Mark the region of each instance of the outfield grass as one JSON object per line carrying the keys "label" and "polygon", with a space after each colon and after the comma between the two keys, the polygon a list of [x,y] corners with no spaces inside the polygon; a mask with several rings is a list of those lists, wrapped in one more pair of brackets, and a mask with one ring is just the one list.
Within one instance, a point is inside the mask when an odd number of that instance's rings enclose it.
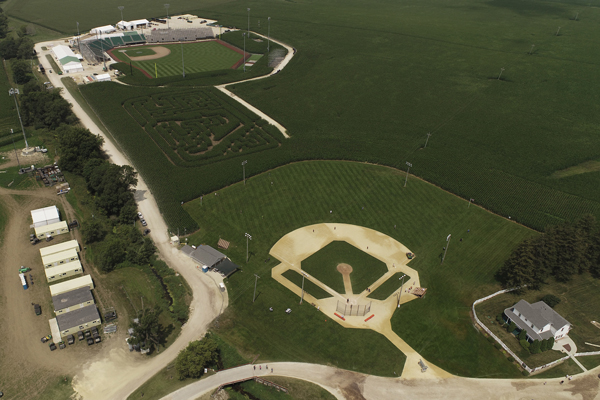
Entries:
{"label": "outfield grass", "polygon": [[[183,70],[182,65],[182,51],[186,74],[190,74],[231,68],[234,64],[242,58],[241,54],[215,41],[209,41],[205,42],[199,42],[179,44],[164,44],[160,46],[170,50],[170,55],[153,60],[137,61],[139,60],[131,60],[128,55],[137,57],[156,53],[152,49],[159,46],[154,44],[146,46],[138,46],[131,48],[127,48],[127,52],[120,52],[124,49],[119,48],[112,51],[114,56],[126,63],[130,62],[135,66],[145,71],[153,77],[165,77],[182,75]],[[157,75],[155,75],[155,65],[156,67]]]}
{"label": "outfield grass", "polygon": [[407,287],[411,277],[403,273],[399,272],[389,278],[376,289],[371,292],[367,297],[373,299],[380,300],[384,300],[386,299],[400,288],[402,284],[402,278],[404,275],[405,288]]}
{"label": "outfield grass", "polygon": [[[246,352],[253,352],[268,361],[285,360],[317,362],[379,375],[393,376],[403,369],[398,361],[399,353],[379,334],[369,331],[342,328],[309,305],[298,306],[298,297],[269,277],[272,268],[277,265],[277,260],[265,261],[272,246],[285,234],[306,225],[325,222],[351,223],[379,231],[404,244],[418,255],[409,265],[419,272],[422,285],[429,289],[426,298],[405,304],[393,317],[394,330],[427,359],[452,373],[469,376],[515,377],[519,372],[473,328],[469,313],[472,301],[499,289],[493,275],[518,242],[535,234],[526,228],[498,217],[476,206],[467,207],[468,203],[423,181],[409,177],[407,188],[403,188],[404,174],[392,169],[360,163],[323,161],[295,163],[248,179],[246,185],[236,184],[220,190],[218,196],[208,195],[184,205],[201,227],[210,227],[191,235],[190,242],[216,245],[219,238],[225,238],[233,243],[225,253],[243,269],[229,278],[230,305],[219,323],[219,333],[232,344]],[[439,258],[448,232],[456,238],[465,237],[451,246],[442,268]],[[245,231],[254,237],[249,244],[250,262],[245,264]],[[267,311],[271,307],[293,309],[290,315]],[[259,275],[256,303],[252,303],[255,273]]]}
{"label": "outfield grass", "polygon": [[[308,279],[304,279],[304,292],[308,293],[317,299],[324,299],[322,298],[332,297],[329,293]],[[302,277],[299,273],[294,270],[286,270],[282,275],[293,283],[302,289]]]}
{"label": "outfield grass", "polygon": [[314,254],[310,256],[301,262],[301,268],[308,273],[337,292],[343,295],[345,291],[342,274],[337,269],[338,264],[345,263],[350,265],[353,269],[350,275],[353,293],[361,293],[368,287],[383,275],[389,271],[385,263],[344,241],[334,241]]}

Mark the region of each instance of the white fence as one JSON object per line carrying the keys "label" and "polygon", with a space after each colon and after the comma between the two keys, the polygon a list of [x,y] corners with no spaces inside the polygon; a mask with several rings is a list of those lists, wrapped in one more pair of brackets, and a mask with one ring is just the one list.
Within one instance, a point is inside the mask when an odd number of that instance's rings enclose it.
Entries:
{"label": "white fence", "polygon": [[[568,359],[568,355],[552,362],[538,367],[532,368],[528,366],[493,333],[481,322],[477,316],[475,309],[475,306],[489,299],[501,294],[520,289],[520,287],[502,290],[477,300],[473,303],[472,308],[473,315],[476,322],[482,329],[501,345],[503,349],[515,359],[521,366],[525,370],[530,373],[536,372],[553,366]],[[596,352],[577,353],[575,356],[579,356],[600,355],[600,351]]]}

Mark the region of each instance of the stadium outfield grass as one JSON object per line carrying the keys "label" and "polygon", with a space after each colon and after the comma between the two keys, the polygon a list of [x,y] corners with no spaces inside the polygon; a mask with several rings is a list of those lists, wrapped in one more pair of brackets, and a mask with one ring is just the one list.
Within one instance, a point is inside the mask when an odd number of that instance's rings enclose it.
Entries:
{"label": "stadium outfield grass", "polygon": [[[154,78],[155,76],[155,63],[158,78],[171,76],[182,75],[184,64],[186,74],[219,70],[231,68],[234,64],[242,58],[241,54],[215,41],[207,41],[205,42],[199,42],[179,44],[156,44],[126,48],[127,52],[121,52],[122,48],[114,49],[113,54],[125,63],[131,62],[127,54],[134,56],[149,55],[147,54],[137,54],[136,51],[143,51],[151,49],[155,47],[164,47],[170,50],[170,55],[152,60],[138,61],[131,61],[132,65],[137,67],[145,71]],[[183,65],[182,62],[182,50],[183,52]]]}
{"label": "stadium outfield grass", "polygon": [[[394,316],[394,327],[403,339],[430,361],[454,374],[478,377],[516,377],[520,371],[473,328],[469,313],[473,301],[499,289],[493,276],[518,242],[536,233],[475,206],[467,207],[467,202],[419,179],[409,177],[407,187],[403,189],[404,175],[390,168],[359,163],[336,161],[311,161],[291,164],[248,179],[245,185],[238,183],[183,205],[202,229],[190,237],[188,243],[215,245],[220,237],[230,241],[232,245],[224,253],[243,268],[228,279],[229,307],[219,321],[219,334],[245,354],[260,354],[264,360],[315,362],[378,375],[393,376],[401,371],[398,352],[383,336],[369,330],[345,329],[331,321],[309,304],[298,305],[299,297],[271,278],[271,269],[279,263],[269,255],[269,250],[282,236],[302,226],[325,222],[349,223],[377,230],[404,244],[418,255],[409,265],[419,272],[422,285],[429,289],[426,298],[405,304]],[[449,232],[453,239],[443,266],[439,257]],[[249,244],[250,260],[246,265],[246,232],[253,236]],[[255,275],[259,275],[256,303],[252,303]],[[289,316],[283,311],[289,307],[293,310]],[[307,284],[308,293],[314,289]]]}

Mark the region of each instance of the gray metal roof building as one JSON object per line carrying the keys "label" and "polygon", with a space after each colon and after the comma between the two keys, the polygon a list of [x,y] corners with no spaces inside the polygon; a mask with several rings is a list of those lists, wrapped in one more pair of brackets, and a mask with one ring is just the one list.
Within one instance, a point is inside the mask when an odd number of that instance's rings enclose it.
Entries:
{"label": "gray metal roof building", "polygon": [[226,256],[213,248],[207,245],[201,245],[194,249],[190,246],[186,245],[180,250],[185,254],[200,264],[207,267],[211,268],[226,258]]}
{"label": "gray metal roof building", "polygon": [[[97,309],[95,305],[91,305],[70,312],[58,315],[56,319],[62,334],[65,330],[80,327],[80,331],[81,330],[85,329],[81,327],[87,327],[87,324],[94,321],[100,321],[100,316]],[[73,333],[72,331],[67,333]]]}
{"label": "gray metal roof building", "polygon": [[51,297],[52,299],[55,311],[64,309],[94,300],[90,289],[87,285],[83,287]]}
{"label": "gray metal roof building", "polygon": [[571,326],[568,321],[557,313],[549,306],[545,302],[541,301],[531,304],[524,300],[521,300],[513,306],[505,309],[505,315],[521,329],[524,329],[532,340],[540,340],[547,339],[554,336],[555,332],[566,326]]}

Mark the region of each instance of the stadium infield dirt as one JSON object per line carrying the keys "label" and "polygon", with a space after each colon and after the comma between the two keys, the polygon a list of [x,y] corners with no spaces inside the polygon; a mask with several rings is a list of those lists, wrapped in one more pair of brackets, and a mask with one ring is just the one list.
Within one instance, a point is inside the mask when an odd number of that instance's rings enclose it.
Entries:
{"label": "stadium infield dirt", "polygon": [[128,58],[133,61],[142,61],[158,59],[164,57],[168,56],[171,52],[171,50],[163,46],[143,46],[149,48],[155,52],[155,54],[142,56],[133,56],[127,55]]}
{"label": "stadium infield dirt", "polygon": [[[406,255],[410,250],[394,239],[380,232],[367,228],[354,225],[337,223],[322,223],[297,229],[283,236],[271,249],[269,254],[282,262],[272,269],[272,277],[284,286],[299,296],[302,296],[302,289],[281,275],[290,269],[305,275],[307,279],[332,295],[328,298],[317,299],[305,291],[304,300],[315,307],[334,321],[347,328],[364,329],[371,329],[382,334],[407,356],[401,377],[413,379],[430,379],[445,378],[454,376],[444,370],[428,362],[393,331],[391,325],[391,317],[401,304],[418,298],[410,292],[410,288],[420,286],[419,273],[407,265],[410,261]],[[389,270],[378,279],[366,290],[360,293],[352,293],[340,294],[301,269],[301,261],[320,250],[335,240],[343,240],[370,255],[384,262]],[[383,301],[366,298],[370,293],[377,290],[380,285],[400,271],[411,277],[407,283]],[[352,306],[370,307],[368,314],[357,316],[349,316],[338,310],[340,305],[345,310]],[[428,374],[423,374],[419,366],[420,359],[428,366]],[[347,278],[351,281],[350,273]]]}

